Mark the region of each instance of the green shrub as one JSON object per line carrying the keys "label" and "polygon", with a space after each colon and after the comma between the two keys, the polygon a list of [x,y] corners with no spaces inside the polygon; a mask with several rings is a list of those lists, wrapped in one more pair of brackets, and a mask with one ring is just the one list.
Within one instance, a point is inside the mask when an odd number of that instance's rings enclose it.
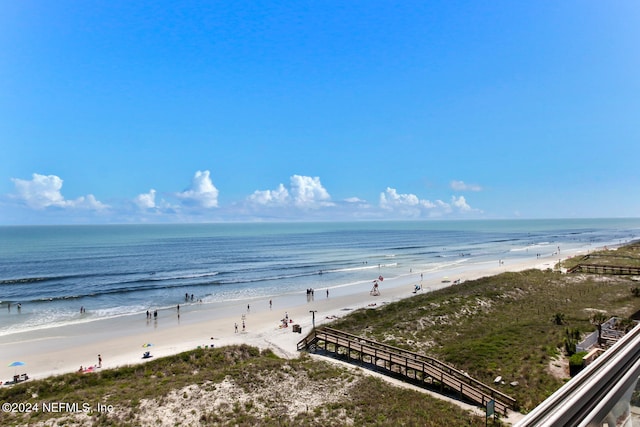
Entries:
{"label": "green shrub", "polygon": [[577,352],[579,353],[574,353],[569,359],[569,364],[575,366],[583,366],[584,362],[583,358],[588,353],[586,352]]}

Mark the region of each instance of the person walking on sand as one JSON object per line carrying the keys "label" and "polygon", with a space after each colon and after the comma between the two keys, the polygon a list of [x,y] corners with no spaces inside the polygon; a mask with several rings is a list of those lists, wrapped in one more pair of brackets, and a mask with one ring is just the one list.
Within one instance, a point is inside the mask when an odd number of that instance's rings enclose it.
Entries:
{"label": "person walking on sand", "polygon": [[238,326],[237,322],[235,323],[234,324],[235,333],[238,333]]}
{"label": "person walking on sand", "polygon": [[98,354],[98,367],[101,368],[102,366],[102,358],[100,354]]}
{"label": "person walking on sand", "polygon": [[244,333],[246,331],[246,327],[244,319],[242,322],[242,329]]}

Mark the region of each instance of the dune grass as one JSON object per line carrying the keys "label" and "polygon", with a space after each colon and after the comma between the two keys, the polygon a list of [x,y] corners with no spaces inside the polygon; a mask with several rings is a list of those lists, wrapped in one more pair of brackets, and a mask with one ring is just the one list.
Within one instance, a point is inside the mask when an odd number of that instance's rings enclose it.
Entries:
{"label": "dune grass", "polygon": [[[584,334],[596,328],[589,322],[592,312],[598,311],[621,317],[629,317],[640,308],[640,300],[632,295],[630,288],[634,282],[627,277],[580,275],[565,275],[551,271],[528,270],[523,272],[502,274],[468,282],[373,309],[360,310],[333,323],[332,327],[392,345],[420,352],[435,357],[516,398],[521,411],[529,411],[561,386],[565,380],[551,374],[549,367],[563,356],[563,341],[568,329]],[[494,384],[493,380],[499,376],[503,377],[505,384]]]}
{"label": "dune grass", "polygon": [[[231,346],[221,348],[195,350],[133,366],[106,370],[92,374],[67,374],[0,389],[0,401],[28,403],[47,402],[88,402],[93,408],[96,401],[113,407],[110,413],[91,412],[74,414],[62,413],[0,413],[0,425],[36,425],[47,422],[52,426],[54,418],[57,425],[126,426],[156,425],[289,426],[363,425],[412,425],[431,426],[484,425],[484,418],[474,416],[454,405],[415,391],[393,386],[383,380],[306,356],[291,360],[280,359],[270,352],[247,346]],[[198,401],[191,386],[204,390],[203,396],[215,397],[223,392],[217,389],[223,381],[229,381],[248,398],[216,406],[210,400]],[[302,393],[310,396],[303,411],[289,413],[290,398]],[[152,408],[173,405],[168,415],[151,414],[145,417],[145,409],[150,402]],[[291,384],[283,390],[278,388],[278,384]]]}

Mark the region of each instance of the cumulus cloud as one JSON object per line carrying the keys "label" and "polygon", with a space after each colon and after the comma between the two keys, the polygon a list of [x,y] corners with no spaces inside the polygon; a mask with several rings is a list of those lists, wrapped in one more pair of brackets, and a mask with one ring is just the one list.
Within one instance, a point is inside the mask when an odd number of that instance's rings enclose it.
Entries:
{"label": "cumulus cloud", "polygon": [[156,207],[155,197],[156,193],[156,189],[151,189],[149,193],[144,193],[139,195],[134,199],[134,203],[141,209],[152,209]]}
{"label": "cumulus cloud", "polygon": [[17,193],[15,197],[24,201],[30,207],[36,209],[44,209],[48,207],[73,208],[79,209],[100,210],[106,209],[109,206],[100,202],[91,194],[72,200],[65,199],[61,192],[63,184],[63,180],[59,177],[55,175],[42,175],[34,173],[31,180],[24,180],[16,178],[12,178]]}
{"label": "cumulus cloud", "polygon": [[418,208],[431,209],[436,207],[436,204],[428,200],[422,200],[413,194],[399,194],[396,189],[388,187],[385,192],[380,194],[380,207],[391,210],[395,208]]}
{"label": "cumulus cloud", "polygon": [[482,187],[476,184],[468,184],[463,181],[462,181],[455,180],[451,181],[450,186],[454,191],[473,191],[475,192],[482,191]]}
{"label": "cumulus cloud", "polygon": [[192,181],[191,187],[187,190],[176,194],[177,197],[189,203],[192,203],[207,208],[218,207],[218,197],[219,191],[214,185],[211,180],[209,170],[196,172]]}
{"label": "cumulus cloud", "polygon": [[291,192],[295,205],[299,207],[312,207],[332,205],[332,203],[328,202],[330,200],[330,196],[326,189],[321,184],[319,177],[313,177],[294,175],[290,178]]}
{"label": "cumulus cloud", "polygon": [[247,198],[252,204],[267,206],[286,206],[293,205],[300,208],[315,208],[334,205],[330,200],[331,198],[328,192],[321,183],[319,177],[311,177],[307,176],[293,175],[290,179],[290,188],[288,189],[281,183],[276,190],[257,190]]}
{"label": "cumulus cloud", "polygon": [[472,211],[472,208],[468,205],[464,196],[457,197],[453,196],[452,195],[452,200],[451,204],[463,212],[467,212]]}
{"label": "cumulus cloud", "polygon": [[264,191],[256,190],[249,198],[250,201],[256,204],[263,205],[267,205],[282,206],[288,203],[290,198],[288,190],[284,186],[283,184],[280,184],[276,190],[262,190]]}
{"label": "cumulus cloud", "polygon": [[421,199],[417,196],[413,194],[404,194],[398,193],[396,189],[388,187],[385,192],[380,194],[380,207],[389,211],[394,211],[405,216],[419,217],[424,215],[431,216],[440,216],[445,214],[449,214],[455,211],[459,213],[476,212],[481,212],[471,207],[463,196],[452,196],[450,203],[440,200],[431,201],[426,199]]}
{"label": "cumulus cloud", "polygon": [[72,207],[96,210],[102,210],[108,208],[109,206],[97,200],[94,195],[90,194],[89,195],[80,197],[76,199],[71,201],[67,201],[67,204]]}

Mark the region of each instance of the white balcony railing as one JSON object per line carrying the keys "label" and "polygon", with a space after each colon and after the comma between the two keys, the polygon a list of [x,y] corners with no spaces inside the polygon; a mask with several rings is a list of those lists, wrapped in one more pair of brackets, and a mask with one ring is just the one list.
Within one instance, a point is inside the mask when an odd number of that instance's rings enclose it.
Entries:
{"label": "white balcony railing", "polygon": [[615,344],[575,377],[569,381],[516,424],[516,427],[568,427],[572,426],[591,427],[625,427],[640,426],[640,410],[632,401],[638,400],[636,389],[640,372],[640,326],[636,326]]}

